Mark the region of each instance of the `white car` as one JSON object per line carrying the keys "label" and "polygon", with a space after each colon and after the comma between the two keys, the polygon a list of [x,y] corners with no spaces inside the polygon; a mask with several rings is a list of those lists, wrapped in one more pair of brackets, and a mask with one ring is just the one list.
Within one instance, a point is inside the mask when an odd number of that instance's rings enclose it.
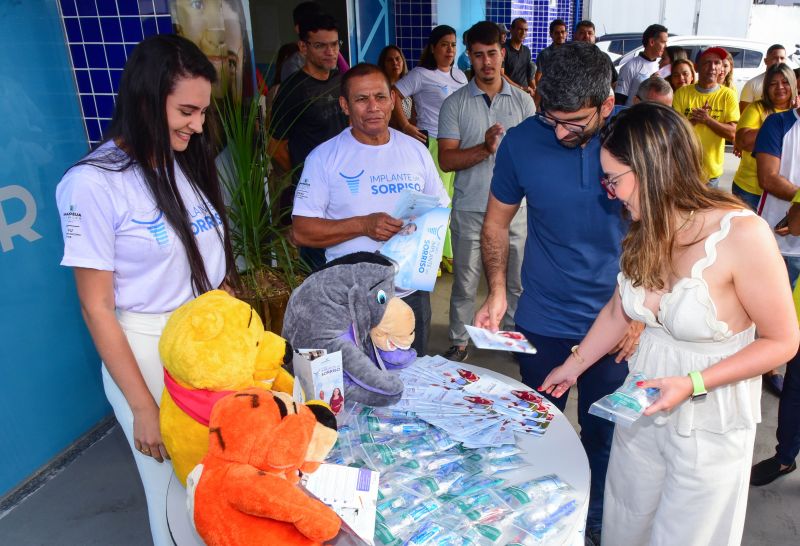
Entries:
{"label": "white car", "polygon": [[[668,38],[668,46],[679,46],[686,49],[689,60],[694,61],[699,51],[712,46],[718,46],[723,48],[732,55],[734,63],[734,83],[739,94],[746,81],[767,70],[764,60],[767,50],[771,44],[743,39],[714,36],[673,36]],[[616,62],[618,70],[631,59],[642,51],[644,47],[640,46],[623,56]],[[789,59],[788,64],[794,68],[794,63]]]}
{"label": "white car", "polygon": [[642,45],[642,32],[636,32],[634,33],[620,33],[606,34],[596,39],[595,45],[603,51],[614,61],[618,59],[628,52]]}

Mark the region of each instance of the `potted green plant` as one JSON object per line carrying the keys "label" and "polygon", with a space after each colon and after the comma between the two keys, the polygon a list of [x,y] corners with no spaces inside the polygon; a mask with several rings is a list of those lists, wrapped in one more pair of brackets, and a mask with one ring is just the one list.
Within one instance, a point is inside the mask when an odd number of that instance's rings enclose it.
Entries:
{"label": "potted green plant", "polygon": [[283,316],[290,293],[304,278],[309,270],[298,257],[296,249],[289,239],[289,229],[280,219],[290,211],[279,211],[279,195],[290,177],[283,177],[283,182],[266,187],[270,168],[270,158],[266,151],[267,131],[261,115],[258,96],[242,102],[227,95],[215,101],[224,140],[224,148],[218,160],[219,177],[228,196],[231,242],[241,277],[240,286],[236,288],[238,297],[251,304],[261,317],[267,329],[279,334],[282,328]]}

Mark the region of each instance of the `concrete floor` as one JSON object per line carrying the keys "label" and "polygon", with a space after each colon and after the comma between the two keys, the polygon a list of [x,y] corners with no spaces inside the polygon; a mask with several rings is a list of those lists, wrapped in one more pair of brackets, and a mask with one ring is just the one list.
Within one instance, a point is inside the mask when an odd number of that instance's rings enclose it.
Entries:
{"label": "concrete floor", "polygon": [[[115,425],[110,431],[40,488],[11,510],[0,516],[0,544],[22,546],[56,545],[117,546],[135,546],[151,544],[144,497],[133,460],[120,429]],[[767,486],[756,488],[751,487],[743,542],[744,546],[788,546],[800,544],[800,472],[795,472]],[[444,274],[437,284],[432,300],[433,313],[430,353],[440,353],[448,347],[447,331],[449,296],[452,277]],[[774,454],[778,399],[765,391],[762,400],[763,421],[758,430],[754,456],[755,462]],[[473,350],[467,361],[519,379],[519,374],[514,360],[505,353]],[[729,188],[736,162],[726,153],[726,172],[722,186]],[[567,418],[577,427],[574,400],[567,407]],[[478,295],[481,302],[485,291],[483,287]]]}

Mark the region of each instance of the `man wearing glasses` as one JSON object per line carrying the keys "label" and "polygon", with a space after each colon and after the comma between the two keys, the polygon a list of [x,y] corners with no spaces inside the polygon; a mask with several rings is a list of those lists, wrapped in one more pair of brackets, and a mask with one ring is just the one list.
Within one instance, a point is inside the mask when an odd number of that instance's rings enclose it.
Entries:
{"label": "man wearing glasses", "polygon": [[[329,14],[317,13],[302,19],[299,26],[300,36],[299,48],[305,59],[304,67],[282,82],[271,114],[268,150],[275,162],[284,170],[292,173],[292,184],[280,197],[281,210],[291,207],[302,164],[308,155],[316,146],[338,134],[347,126],[347,119],[339,105],[341,77],[336,68],[340,42],[335,20]],[[324,249],[300,248],[301,256],[315,269],[325,263]]]}
{"label": "man wearing glasses", "polygon": [[[475,317],[475,325],[497,331],[507,306],[506,296],[509,226],[524,197],[527,203],[527,234],[522,269],[522,291],[515,316],[516,326],[538,349],[537,355],[517,354],[523,383],[537,389],[550,371],[568,358],[581,358],[575,349],[616,287],[622,239],[627,229],[618,200],[609,200],[601,184],[599,130],[614,111],[614,99],[610,92],[610,59],[594,45],[573,41],[553,50],[549,66],[539,84],[541,112],[510,129],[499,146],[481,238],[481,251],[490,293]],[[587,412],[592,403],[619,388],[628,372],[625,360],[633,351],[642,327],[634,327],[619,343],[617,361],[609,355],[578,378],[578,412],[581,438],[591,467],[591,485],[587,527],[587,540],[598,544],[602,522],[603,491],[614,425]],[[565,407],[567,396],[551,400],[560,410]]]}

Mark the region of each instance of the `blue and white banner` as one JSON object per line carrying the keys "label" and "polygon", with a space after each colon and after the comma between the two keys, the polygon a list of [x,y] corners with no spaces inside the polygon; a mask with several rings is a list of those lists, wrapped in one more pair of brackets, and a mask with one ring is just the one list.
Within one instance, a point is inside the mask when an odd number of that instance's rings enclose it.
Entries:
{"label": "blue and white banner", "polygon": [[0,130],[0,284],[2,291],[0,322],[0,375],[4,389],[0,404],[0,498],[55,457],[110,412],[102,389],[99,359],[81,317],[72,271],[59,265],[64,250],[54,190],[65,170],[89,150],[57,3],[49,0],[28,0],[24,2],[4,2],[0,19],[0,44],[7,53],[0,57],[0,117],[3,121]]}

